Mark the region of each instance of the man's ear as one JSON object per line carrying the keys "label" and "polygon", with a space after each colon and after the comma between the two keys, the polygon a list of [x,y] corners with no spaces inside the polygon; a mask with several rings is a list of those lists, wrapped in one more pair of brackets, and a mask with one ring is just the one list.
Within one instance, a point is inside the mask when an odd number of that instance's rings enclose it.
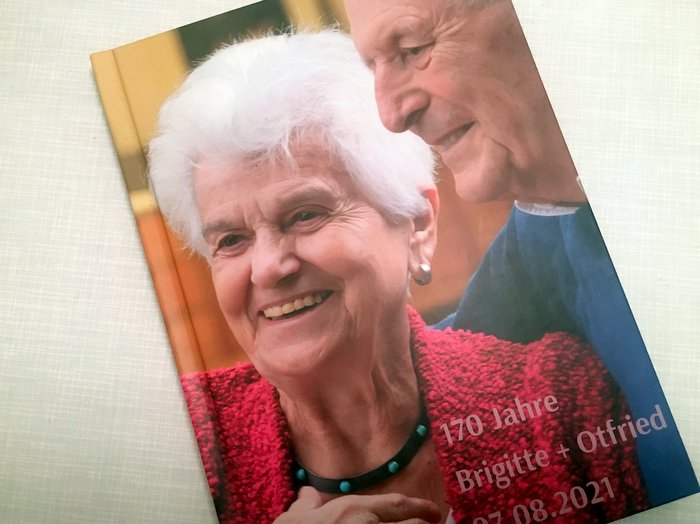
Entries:
{"label": "man's ear", "polygon": [[424,189],[422,193],[428,205],[425,211],[419,215],[413,218],[413,230],[411,234],[410,245],[410,250],[411,256],[409,262],[409,273],[415,277],[418,275],[420,264],[426,264],[430,265],[433,257],[437,242],[437,219],[439,208],[439,198],[437,188],[432,188]]}

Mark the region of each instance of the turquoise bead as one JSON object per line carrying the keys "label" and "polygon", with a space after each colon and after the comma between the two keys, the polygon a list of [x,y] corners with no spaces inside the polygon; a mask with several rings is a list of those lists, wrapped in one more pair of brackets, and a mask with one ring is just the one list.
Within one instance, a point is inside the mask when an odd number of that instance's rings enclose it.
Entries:
{"label": "turquoise bead", "polygon": [[339,485],[339,490],[343,493],[349,493],[351,489],[351,485],[350,482],[346,481],[341,481]]}
{"label": "turquoise bead", "polygon": [[390,461],[387,466],[390,473],[394,474],[395,473],[399,470],[400,466],[399,465],[396,461]]}
{"label": "turquoise bead", "polygon": [[427,434],[428,430],[426,426],[421,424],[419,424],[416,429],[416,430],[419,435],[424,437]]}
{"label": "turquoise bead", "polygon": [[298,480],[303,481],[306,477],[306,473],[304,469],[302,468],[301,468],[296,471],[296,477]]}

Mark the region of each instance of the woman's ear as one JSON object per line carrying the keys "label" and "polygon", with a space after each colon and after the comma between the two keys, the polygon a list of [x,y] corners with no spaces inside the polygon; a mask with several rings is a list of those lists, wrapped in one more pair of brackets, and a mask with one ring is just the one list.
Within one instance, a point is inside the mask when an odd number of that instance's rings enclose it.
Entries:
{"label": "woman's ear", "polygon": [[439,198],[436,187],[423,190],[422,193],[428,205],[425,212],[413,218],[413,230],[411,234],[410,245],[409,273],[416,278],[422,270],[418,267],[422,264],[426,264],[430,265],[433,257],[437,242],[437,219],[439,208]]}

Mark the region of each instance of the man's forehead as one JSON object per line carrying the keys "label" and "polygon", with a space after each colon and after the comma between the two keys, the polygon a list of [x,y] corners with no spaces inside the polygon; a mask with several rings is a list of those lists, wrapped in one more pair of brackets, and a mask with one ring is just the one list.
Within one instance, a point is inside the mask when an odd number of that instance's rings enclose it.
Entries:
{"label": "man's forehead", "polygon": [[425,2],[418,2],[414,0],[379,0],[374,2],[366,0],[345,0],[347,14],[351,25],[352,36],[358,49],[363,55],[376,48],[395,43],[401,36],[413,34],[421,25],[430,20],[430,15],[434,12],[436,4],[440,4],[443,0],[429,0]]}

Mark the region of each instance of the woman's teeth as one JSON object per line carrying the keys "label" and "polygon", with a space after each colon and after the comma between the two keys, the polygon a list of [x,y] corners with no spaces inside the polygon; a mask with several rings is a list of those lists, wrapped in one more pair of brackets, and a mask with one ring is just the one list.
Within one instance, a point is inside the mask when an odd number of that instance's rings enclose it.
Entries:
{"label": "woman's teeth", "polygon": [[264,310],[263,311],[264,316],[269,319],[275,319],[302,309],[313,306],[322,302],[323,298],[319,292],[302,297],[281,305],[271,307]]}

